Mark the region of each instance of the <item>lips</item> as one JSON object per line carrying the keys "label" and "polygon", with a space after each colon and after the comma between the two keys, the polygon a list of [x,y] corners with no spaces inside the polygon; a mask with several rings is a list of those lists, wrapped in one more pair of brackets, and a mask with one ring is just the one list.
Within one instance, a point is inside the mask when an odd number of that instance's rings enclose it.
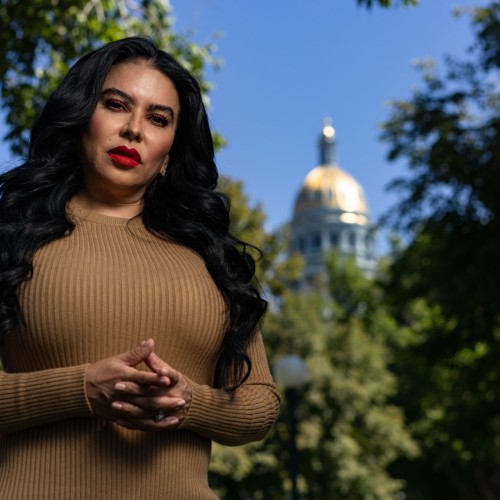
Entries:
{"label": "lips", "polygon": [[141,162],[141,157],[138,151],[132,148],[128,148],[125,146],[120,146],[111,150],[107,153],[110,158],[116,163],[129,168],[138,166]]}

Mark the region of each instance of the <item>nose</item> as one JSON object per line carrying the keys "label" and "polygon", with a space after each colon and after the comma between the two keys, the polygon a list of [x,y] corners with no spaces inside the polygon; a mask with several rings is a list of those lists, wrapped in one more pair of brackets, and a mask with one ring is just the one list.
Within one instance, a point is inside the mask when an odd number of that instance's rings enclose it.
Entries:
{"label": "nose", "polygon": [[140,118],[137,113],[132,113],[128,116],[128,120],[125,121],[121,130],[120,135],[127,138],[132,141],[140,142],[142,139],[142,127]]}

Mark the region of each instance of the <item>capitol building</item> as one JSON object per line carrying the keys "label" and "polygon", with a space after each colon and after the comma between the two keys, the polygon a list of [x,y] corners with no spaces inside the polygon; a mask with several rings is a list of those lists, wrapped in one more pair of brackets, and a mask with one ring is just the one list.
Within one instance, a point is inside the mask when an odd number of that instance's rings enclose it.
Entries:
{"label": "capitol building", "polygon": [[373,276],[376,264],[375,251],[375,228],[370,222],[369,210],[362,186],[346,171],[339,167],[335,159],[335,131],[329,119],[325,119],[319,142],[319,165],[312,169],[305,178],[296,197],[291,224],[291,250],[299,252],[304,258],[303,284],[313,283],[324,274],[324,258],[327,253],[335,249],[342,255],[353,255],[359,268],[368,276]]}

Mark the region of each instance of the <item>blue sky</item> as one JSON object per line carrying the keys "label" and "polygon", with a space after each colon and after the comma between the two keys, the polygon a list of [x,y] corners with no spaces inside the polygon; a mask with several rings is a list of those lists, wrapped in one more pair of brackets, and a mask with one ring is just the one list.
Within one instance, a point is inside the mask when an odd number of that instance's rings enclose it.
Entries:
{"label": "blue sky", "polygon": [[441,65],[446,54],[462,57],[472,41],[472,34],[467,16],[452,17],[453,7],[486,5],[486,0],[422,0],[417,8],[367,9],[358,7],[353,0],[171,0],[178,32],[190,31],[196,42],[208,42],[214,33],[220,33],[216,55],[225,61],[223,67],[209,77],[215,86],[211,96],[210,119],[213,127],[227,138],[229,144],[217,157],[220,173],[243,181],[252,204],[262,202],[271,229],[291,219],[295,196],[306,174],[319,163],[317,142],[324,116],[330,116],[337,133],[336,161],[363,185],[374,221],[397,200],[397,195],[387,193],[385,187],[389,181],[405,172],[404,162],[396,164],[386,162],[387,146],[379,141],[379,124],[388,117],[390,100],[408,98],[421,81],[413,65],[415,59],[433,58]]}
{"label": "blue sky", "polygon": [[[390,164],[385,159],[388,147],[378,140],[380,123],[388,117],[388,100],[410,98],[412,88],[420,85],[420,78],[412,63],[415,59],[432,58],[441,63],[446,54],[462,57],[473,39],[466,15],[456,20],[450,13],[455,6],[485,5],[487,0],[422,0],[417,8],[373,9],[369,11],[356,5],[354,0],[170,0],[176,22],[175,32],[189,33],[192,40],[199,43],[209,42],[218,33],[216,56],[224,61],[221,69],[207,75],[214,85],[209,112],[212,127],[226,137],[228,144],[216,157],[221,174],[244,181],[246,192],[252,204],[261,203],[268,218],[268,228],[273,229],[290,220],[295,196],[306,174],[318,164],[317,142],[324,117],[330,116],[337,133],[336,161],[363,185],[374,221],[397,200],[397,195],[390,195],[384,190],[388,182],[405,171],[404,163]],[[0,153],[4,160],[12,160],[5,144],[0,146]],[[5,128],[0,124],[0,136]]]}

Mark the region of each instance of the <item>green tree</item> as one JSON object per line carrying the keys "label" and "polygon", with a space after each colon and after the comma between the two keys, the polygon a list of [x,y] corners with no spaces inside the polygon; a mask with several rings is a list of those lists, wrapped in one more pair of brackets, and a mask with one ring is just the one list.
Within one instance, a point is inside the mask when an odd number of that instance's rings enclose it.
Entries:
{"label": "green tree", "polygon": [[[311,469],[306,472],[309,498],[378,499],[392,498],[403,486],[403,482],[391,476],[387,467],[399,456],[414,457],[418,451],[405,426],[403,412],[390,402],[397,390],[397,381],[389,367],[393,359],[388,345],[397,341],[401,332],[383,305],[384,299],[382,292],[374,281],[366,278],[356,266],[353,258],[342,258],[334,253],[328,261],[329,297],[323,312],[326,330],[313,341],[311,354],[314,358],[309,360],[312,383],[308,395],[311,400],[311,406],[303,418],[310,414],[309,430],[305,433],[309,443],[304,459]],[[321,430],[316,436],[311,432],[313,428]]]}
{"label": "green tree", "polygon": [[410,483],[409,498],[440,498],[487,499],[500,498],[500,308],[500,255],[498,248],[500,225],[500,93],[498,85],[500,74],[500,2],[492,2],[488,7],[472,9],[472,24],[476,39],[468,59],[463,61],[447,60],[445,73],[440,75],[433,65],[422,64],[424,84],[408,101],[394,102],[390,119],[384,125],[383,138],[390,143],[389,159],[404,158],[408,161],[409,175],[394,182],[391,187],[402,192],[402,200],[391,212],[395,218],[389,220],[401,233],[406,245],[396,250],[387,286],[388,295],[399,322],[413,330],[410,341],[397,358],[396,366],[401,382],[401,403],[405,406],[412,428],[424,451],[417,463],[401,464]]}
{"label": "green tree", "polygon": [[[151,37],[163,48],[178,58],[197,78],[204,92],[208,92],[210,85],[203,76],[207,65],[218,66],[213,56],[213,47],[211,43],[201,46],[190,42],[186,37],[173,32],[169,3],[162,0],[34,0],[26,3],[15,0],[3,0],[0,5],[0,87],[2,106],[6,111],[7,132],[6,139],[14,153],[22,156],[26,154],[31,126],[46,100],[72,64],[78,57],[102,44],[125,36],[140,35]],[[222,139],[216,136],[217,145]]]}
{"label": "green tree", "polygon": [[[324,293],[308,293],[284,292],[278,308],[272,310],[265,322],[263,330],[271,361],[291,351],[305,358],[309,371],[309,381],[303,390],[297,411],[299,424],[298,443],[300,462],[299,487],[303,498],[374,499],[391,498],[403,488],[403,482],[388,474],[389,464],[401,456],[416,456],[418,449],[406,430],[402,411],[390,402],[397,389],[395,377],[388,368],[391,361],[389,340],[398,337],[397,325],[381,305],[381,290],[357,269],[353,260],[332,256],[329,265],[330,288]],[[289,429],[287,422],[287,403],[285,399],[281,416],[269,438],[246,449],[245,459],[226,461],[214,469],[212,479],[223,498],[284,499],[291,487],[287,470]]]}

